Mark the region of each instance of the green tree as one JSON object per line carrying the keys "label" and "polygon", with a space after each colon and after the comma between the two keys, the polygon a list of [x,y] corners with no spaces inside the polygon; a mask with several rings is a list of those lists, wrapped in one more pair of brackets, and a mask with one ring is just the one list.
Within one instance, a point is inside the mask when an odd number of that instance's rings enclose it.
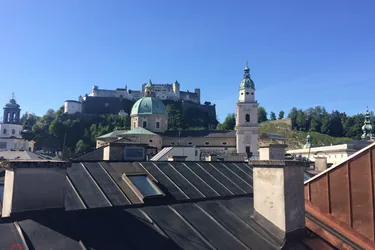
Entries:
{"label": "green tree", "polygon": [[292,128],[298,128],[297,121],[297,117],[298,111],[296,107],[293,107],[289,113],[288,116],[288,118],[290,118],[292,122]]}
{"label": "green tree", "polygon": [[282,110],[281,110],[278,115],[278,119],[280,120],[284,118],[285,112]]}
{"label": "green tree", "polygon": [[272,110],[270,113],[270,120],[276,120],[276,115]]}
{"label": "green tree", "polygon": [[307,130],[306,127],[306,117],[304,112],[303,112],[300,108],[297,112],[296,122],[298,130],[302,131],[306,131]]}
{"label": "green tree", "polygon": [[230,114],[228,114],[223,123],[220,123],[217,125],[217,129],[220,130],[234,130],[236,122],[236,118],[234,113]]}
{"label": "green tree", "polygon": [[268,120],[267,115],[267,113],[264,107],[260,106],[258,109],[258,122],[260,123]]}
{"label": "green tree", "polygon": [[184,127],[183,122],[183,117],[182,112],[180,107],[175,104],[168,104],[166,108],[167,108],[168,116],[168,129],[171,130],[177,130],[178,128],[182,128]]}
{"label": "green tree", "polygon": [[79,140],[76,144],[75,151],[76,155],[81,155],[90,151],[91,150],[91,146],[88,144],[84,142],[84,140],[80,139],[82,140]]}

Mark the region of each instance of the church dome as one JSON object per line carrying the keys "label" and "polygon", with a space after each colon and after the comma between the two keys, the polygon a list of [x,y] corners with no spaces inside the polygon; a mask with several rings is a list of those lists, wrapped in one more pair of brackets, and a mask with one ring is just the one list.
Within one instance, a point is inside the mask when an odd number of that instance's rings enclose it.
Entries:
{"label": "church dome", "polygon": [[163,102],[153,97],[147,96],[138,100],[133,106],[131,110],[131,116],[135,115],[144,114],[166,115],[168,115],[166,108]]}
{"label": "church dome", "polygon": [[249,78],[245,78],[241,81],[240,86],[240,88],[250,88],[255,89],[255,85],[253,81],[251,81],[253,80]]}

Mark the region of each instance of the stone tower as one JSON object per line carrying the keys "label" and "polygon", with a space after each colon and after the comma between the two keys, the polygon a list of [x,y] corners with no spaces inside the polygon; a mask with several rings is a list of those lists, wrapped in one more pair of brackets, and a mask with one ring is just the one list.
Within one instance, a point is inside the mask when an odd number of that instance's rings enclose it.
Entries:
{"label": "stone tower", "polygon": [[365,114],[365,118],[364,125],[362,127],[363,135],[362,133],[361,139],[364,140],[371,140],[375,139],[374,133],[373,135],[372,132],[373,129],[371,123],[371,115],[368,109],[368,107]]}
{"label": "stone tower", "polygon": [[255,98],[255,87],[253,82],[250,77],[250,70],[248,66],[248,62],[246,62],[246,66],[244,70],[244,75],[242,80],[240,84],[238,101],[236,105],[236,145],[237,153],[246,153],[250,156],[258,156],[258,104]]}
{"label": "stone tower", "polygon": [[4,109],[3,118],[3,123],[6,124],[19,124],[20,122],[20,111],[21,111],[20,107],[16,102],[14,95],[13,93],[12,95],[12,99],[7,103],[3,109]]}

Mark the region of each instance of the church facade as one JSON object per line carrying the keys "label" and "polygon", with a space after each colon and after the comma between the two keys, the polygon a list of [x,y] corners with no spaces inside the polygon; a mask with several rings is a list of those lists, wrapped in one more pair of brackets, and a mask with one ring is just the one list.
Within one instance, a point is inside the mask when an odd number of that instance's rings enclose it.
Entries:
{"label": "church facade", "polygon": [[154,87],[150,79],[146,85],[145,84],[143,97],[134,104],[131,110],[131,130],[127,131],[115,131],[97,138],[97,148],[119,139],[123,139],[124,143],[138,143],[147,144],[159,151],[164,147],[187,146],[199,148],[203,154],[242,154],[256,159],[258,155],[258,104],[255,98],[255,86],[250,76],[250,70],[247,64],[244,70],[244,75],[239,87],[239,97],[236,106],[236,123],[235,130],[230,131],[214,130],[168,130],[168,114],[165,106],[162,101],[156,98]]}
{"label": "church facade", "polygon": [[0,124],[0,151],[15,150],[19,151],[17,150],[34,151],[34,143],[30,141],[25,140],[22,138],[23,130],[23,126],[21,125],[20,114],[20,110],[21,112],[20,106],[16,101],[14,97],[8,102],[3,109],[3,120]]}

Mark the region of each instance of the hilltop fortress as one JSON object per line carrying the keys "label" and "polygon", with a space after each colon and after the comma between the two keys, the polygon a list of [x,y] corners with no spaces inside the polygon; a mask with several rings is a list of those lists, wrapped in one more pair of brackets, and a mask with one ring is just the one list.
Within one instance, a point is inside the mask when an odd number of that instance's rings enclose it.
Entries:
{"label": "hilltop fortress", "polygon": [[[88,114],[92,115],[103,114],[121,114],[126,115],[130,114],[131,108],[135,102],[144,96],[144,90],[147,83],[143,83],[140,90],[133,90],[126,88],[118,88],[114,90],[101,89],[97,86],[93,86],[92,92],[83,96],[79,96],[78,100],[66,100],[64,104],[64,112],[71,115],[76,114]],[[213,128],[217,126],[216,113],[216,107],[209,102],[201,103],[201,93],[199,88],[195,88],[194,92],[184,91],[180,91],[180,82],[176,81],[172,84],[152,84],[155,92],[155,98],[161,100],[165,105],[170,104],[180,104],[182,112],[184,113],[189,109],[194,108],[198,109],[206,114],[210,122],[209,126]],[[148,82],[152,82],[150,78]]]}

